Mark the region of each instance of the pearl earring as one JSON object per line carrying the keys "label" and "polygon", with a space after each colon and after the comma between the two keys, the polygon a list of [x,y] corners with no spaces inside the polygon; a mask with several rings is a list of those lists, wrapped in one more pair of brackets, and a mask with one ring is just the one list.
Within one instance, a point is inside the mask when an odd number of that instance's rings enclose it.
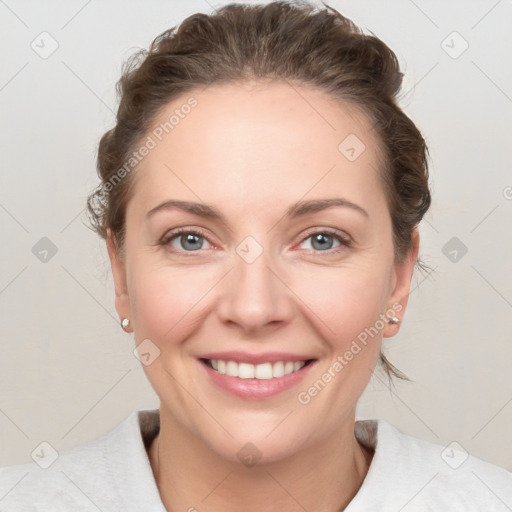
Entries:
{"label": "pearl earring", "polygon": [[391,324],[397,324],[401,321],[400,320],[398,317],[394,316],[392,317],[390,317],[388,321]]}
{"label": "pearl earring", "polygon": [[128,329],[128,328],[130,324],[130,320],[127,318],[123,318],[121,322],[121,326],[122,328],[125,332],[129,332]]}

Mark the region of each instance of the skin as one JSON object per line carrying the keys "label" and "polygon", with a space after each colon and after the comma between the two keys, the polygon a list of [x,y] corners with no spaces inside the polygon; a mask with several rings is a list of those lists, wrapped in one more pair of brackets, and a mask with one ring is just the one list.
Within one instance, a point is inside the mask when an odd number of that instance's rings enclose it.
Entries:
{"label": "skin", "polygon": [[[110,233],[107,242],[116,290],[116,308],[121,318],[129,318],[137,344],[147,338],[158,347],[161,355],[143,369],[160,399],[161,432],[148,453],[166,510],[234,511],[262,511],[340,510],[348,504],[364,481],[372,456],[354,437],[355,408],[377,362],[382,338],[396,335],[400,325],[387,324],[306,406],[296,396],[317,381],[360,334],[396,302],[403,307],[397,316],[403,319],[419,243],[417,231],[413,236],[413,248],[400,264],[394,260],[391,220],[379,172],[381,152],[368,118],[357,108],[333,99],[316,89],[279,82],[218,85],[191,92],[169,103],[154,124],[164,121],[192,95],[199,103],[144,159],[135,172],[135,185],[126,210],[125,254],[118,251]],[[262,400],[246,400],[230,395],[210,383],[196,358],[210,351],[238,350],[252,353],[284,351],[316,358],[306,378],[298,386],[275,397]],[[368,215],[347,207],[333,207],[290,219],[283,216],[288,207],[300,200],[325,199],[341,197],[364,208]],[[169,199],[205,203],[219,210],[225,218],[223,222],[174,209],[160,211],[147,220],[147,212]],[[205,238],[195,242],[201,249],[187,252],[186,240],[178,237],[164,245],[158,242],[179,226],[202,231]],[[349,134],[356,134],[367,149],[352,163],[337,148]],[[264,251],[253,263],[247,263],[235,250],[248,235],[254,237]],[[324,246],[313,245],[312,235],[328,228],[336,230],[351,241],[347,247],[331,237]],[[236,454],[249,441],[262,453],[258,465],[245,467]]]}

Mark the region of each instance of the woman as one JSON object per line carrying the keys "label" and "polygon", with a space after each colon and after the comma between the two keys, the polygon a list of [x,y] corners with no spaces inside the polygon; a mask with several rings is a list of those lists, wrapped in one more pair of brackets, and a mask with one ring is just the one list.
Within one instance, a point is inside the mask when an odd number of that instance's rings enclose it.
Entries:
{"label": "woman", "polygon": [[[196,14],[157,38],[148,52],[131,61],[119,83],[121,97],[116,126],[102,137],[97,158],[101,184],[88,201],[94,227],[106,241],[116,290],[115,304],[123,330],[135,336],[138,356],[161,404],[158,411],[137,411],[107,436],[61,453],[56,462],[8,467],[1,472],[2,510],[300,511],[505,510],[512,508],[512,479],[508,471],[471,457],[463,460],[456,450],[442,455],[443,448],[403,435],[385,421],[355,421],[355,406],[379,360],[391,375],[401,376],[380,351],[382,338],[396,335],[403,320],[419,246],[418,225],[430,204],[425,141],[415,126],[395,103],[402,77],[394,53],[379,39],[365,35],[332,8],[319,10],[305,4],[272,3],[266,6],[228,5],[213,15]],[[460,463],[447,465],[446,456]]]}

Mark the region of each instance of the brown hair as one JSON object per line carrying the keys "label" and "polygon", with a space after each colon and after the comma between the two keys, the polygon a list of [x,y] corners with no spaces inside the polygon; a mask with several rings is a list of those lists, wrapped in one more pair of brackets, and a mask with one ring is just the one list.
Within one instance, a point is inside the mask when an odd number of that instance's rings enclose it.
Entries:
{"label": "brown hair", "polygon": [[[178,96],[207,85],[248,80],[288,80],[295,83],[321,89],[333,97],[359,106],[373,123],[383,150],[383,164],[382,175],[393,228],[393,239],[396,259],[401,262],[412,245],[412,233],[430,206],[426,144],[418,129],[396,104],[403,77],[395,54],[377,37],[366,35],[348,19],[326,4],[323,10],[302,0],[292,2],[279,1],[263,5],[229,4],[210,15],[197,13],[155,38],[148,51],[142,50],[133,55],[125,65],[117,89],[120,100],[115,126],[104,134],[99,144],[97,166],[101,183],[88,199],[88,211],[93,229],[105,239],[110,228],[118,248],[122,251],[125,231],[125,212],[133,183],[133,174],[126,165],[163,107]],[[403,378],[402,374],[381,353],[381,360],[387,373]]]}

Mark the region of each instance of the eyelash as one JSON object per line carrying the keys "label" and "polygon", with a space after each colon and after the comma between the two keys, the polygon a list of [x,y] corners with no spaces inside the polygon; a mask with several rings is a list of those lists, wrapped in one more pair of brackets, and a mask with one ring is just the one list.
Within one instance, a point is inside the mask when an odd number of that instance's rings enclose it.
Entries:
{"label": "eyelash", "polygon": [[351,246],[353,241],[346,235],[342,235],[339,231],[332,229],[327,228],[318,230],[318,229],[309,230],[306,234],[301,240],[299,246],[314,235],[318,235],[319,234],[331,236],[337,241],[338,241],[340,245],[339,247],[322,251],[313,249],[307,249],[308,252],[316,254],[334,255]]}
{"label": "eyelash", "polygon": [[[198,230],[186,228],[180,228],[166,234],[162,240],[161,243],[162,246],[166,246],[170,245],[170,242],[179,237],[183,234],[191,234],[208,240],[204,233]],[[183,253],[191,253],[193,256],[196,251],[177,251]],[[171,249],[175,252],[177,250]]]}
{"label": "eyelash", "polygon": [[[340,246],[334,249],[330,249],[323,251],[309,249],[308,251],[318,254],[335,254],[344,249],[352,246],[352,240],[346,235],[342,235],[335,230],[326,228],[321,230],[316,229],[308,232],[306,236],[301,241],[299,245],[314,235],[319,234],[327,235],[331,236],[340,243]],[[171,241],[172,241],[184,234],[191,234],[202,238],[206,240],[210,243],[207,236],[201,230],[186,228],[179,228],[165,235],[160,244],[163,246],[169,246]],[[194,251],[177,250],[173,248],[172,251],[182,254],[187,254],[187,256],[194,256],[196,252],[200,252],[200,250]]]}

